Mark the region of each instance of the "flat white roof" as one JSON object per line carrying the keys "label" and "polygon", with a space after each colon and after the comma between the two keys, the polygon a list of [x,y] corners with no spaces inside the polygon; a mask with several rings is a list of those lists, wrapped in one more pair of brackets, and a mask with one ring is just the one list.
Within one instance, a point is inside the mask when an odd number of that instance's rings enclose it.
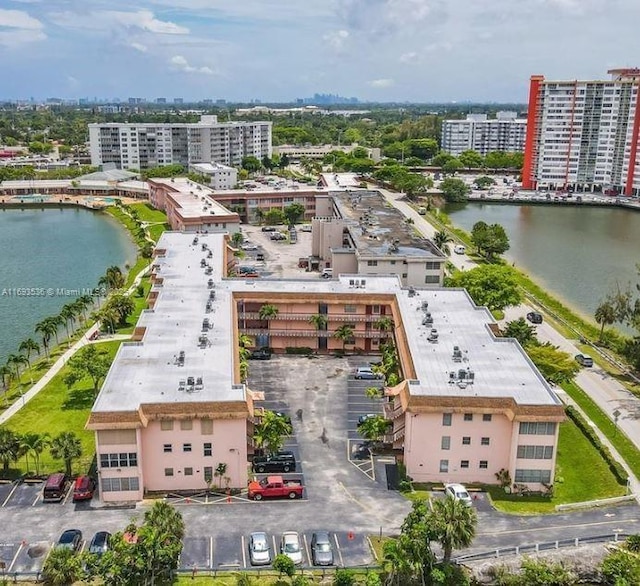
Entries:
{"label": "flat white roof", "polygon": [[195,163],[190,165],[190,167],[199,171],[207,173],[211,173],[217,171],[231,171],[236,170],[235,168],[221,163],[212,162],[210,163]]}
{"label": "flat white roof", "polygon": [[180,207],[180,213],[183,218],[200,218],[206,216],[212,217],[233,215],[234,213],[215,200],[213,196],[214,192],[207,187],[183,177],[171,179],[163,178],[158,179],[154,178],[153,182],[164,184],[170,186],[174,191],[170,191],[170,196],[177,202]]}
{"label": "flat white roof", "polygon": [[[487,325],[494,321],[487,309],[475,307],[465,290],[402,288],[398,276],[345,275],[329,280],[222,279],[224,234],[195,235],[165,231],[158,244],[158,249],[166,249],[166,256],[153,260],[160,268],[156,273],[163,281],[154,309],[143,312],[138,325],[147,328],[142,342],[123,343],[93,408],[95,412],[137,409],[141,403],[159,403],[245,400],[245,387],[233,383],[233,358],[236,351],[233,341],[233,293],[251,292],[272,293],[319,293],[327,296],[338,293],[360,294],[383,293],[396,295],[417,378],[410,381],[410,394],[464,397],[514,398],[518,404],[537,405],[559,405],[560,401],[515,340],[494,337]],[[202,385],[188,389],[188,377],[202,378]],[[427,340],[433,327],[438,333],[437,343]],[[210,313],[205,310],[212,290],[215,294]],[[427,310],[431,315],[434,324],[422,325]],[[203,332],[202,324],[207,317],[212,325],[211,329]],[[460,349],[460,360],[454,359],[454,345]],[[211,275],[206,275],[202,260],[211,267]],[[180,352],[184,352],[184,366],[180,365]]]}

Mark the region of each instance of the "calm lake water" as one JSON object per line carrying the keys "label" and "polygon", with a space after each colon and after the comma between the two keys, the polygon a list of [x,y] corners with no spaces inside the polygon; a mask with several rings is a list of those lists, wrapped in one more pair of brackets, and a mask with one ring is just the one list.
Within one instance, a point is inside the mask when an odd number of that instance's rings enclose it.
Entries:
{"label": "calm lake water", "polygon": [[462,207],[452,207],[445,209],[454,224],[470,232],[476,221],[502,225],[508,234],[511,248],[504,256],[527,272],[542,286],[578,312],[591,317],[600,301],[618,285],[625,290],[630,283],[635,291],[635,283],[640,283],[636,263],[640,262],[640,213],[619,208],[567,207],[556,205],[495,205],[473,203]]}
{"label": "calm lake water", "polygon": [[[0,364],[4,364],[8,354],[16,352],[20,341],[32,336],[39,344],[42,340],[33,331],[35,324],[46,317],[58,314],[63,305],[76,299],[74,294],[65,294],[58,289],[75,290],[95,287],[108,266],[117,265],[124,269],[125,264],[135,262],[136,248],[124,228],[108,215],[77,208],[53,208],[0,209]],[[17,289],[33,289],[38,289],[35,295],[18,295]]]}

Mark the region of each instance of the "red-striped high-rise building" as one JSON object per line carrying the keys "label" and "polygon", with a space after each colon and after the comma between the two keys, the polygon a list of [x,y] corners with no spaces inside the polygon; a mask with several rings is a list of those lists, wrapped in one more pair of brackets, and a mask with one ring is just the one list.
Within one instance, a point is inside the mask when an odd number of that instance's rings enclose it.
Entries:
{"label": "red-striped high-rise building", "polygon": [[563,81],[547,80],[539,74],[531,77],[523,175],[523,189],[569,190],[579,192],[602,191],[609,194],[640,196],[640,68],[610,70],[611,79],[602,81]]}

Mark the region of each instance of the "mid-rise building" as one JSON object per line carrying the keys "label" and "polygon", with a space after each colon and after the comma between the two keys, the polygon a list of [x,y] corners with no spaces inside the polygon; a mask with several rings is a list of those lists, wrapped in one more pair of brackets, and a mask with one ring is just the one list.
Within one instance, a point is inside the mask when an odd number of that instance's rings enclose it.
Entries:
{"label": "mid-rise building", "polygon": [[517,118],[517,112],[497,112],[495,119],[489,119],[486,114],[470,114],[463,120],[444,120],[442,126],[442,150],[456,156],[467,150],[475,151],[484,156],[488,153],[496,151],[513,152],[524,152],[527,120]]}
{"label": "mid-rise building", "polygon": [[[254,380],[250,390],[242,379],[238,346],[240,334],[253,338],[256,347],[267,346],[280,354],[299,347],[322,353],[341,351],[375,353],[382,341],[394,341],[400,367],[399,383],[386,388],[385,416],[393,423],[386,440],[402,453],[409,477],[419,482],[469,482],[496,483],[496,472],[507,471],[515,483],[537,490],[553,482],[559,426],[565,415],[561,402],[515,340],[495,337],[491,312],[475,306],[464,290],[403,287],[395,275],[341,275],[329,280],[253,280],[226,278],[234,262],[226,233],[190,234],[165,232],[157,245],[152,265],[149,309],[142,312],[131,341],[122,343],[91,412],[87,427],[95,432],[101,498],[106,501],[138,501],[147,493],[203,490],[210,486],[217,466],[225,464],[228,487],[246,487],[256,411],[265,393]],[[335,331],[348,324],[352,338],[336,339]],[[276,307],[267,320],[260,310],[265,304]]]}
{"label": "mid-rise building", "polygon": [[209,182],[209,186],[214,190],[229,190],[235,188],[238,182],[238,172],[236,168],[218,163],[196,163],[189,166],[189,171],[201,175],[206,176]]}
{"label": "mid-rise building", "polygon": [[609,71],[611,80],[546,80],[542,75],[531,76],[530,86],[527,133],[522,182],[525,189],[539,189],[604,192],[609,194],[640,195],[640,69],[617,69]]}
{"label": "mid-rise building", "polygon": [[121,169],[145,169],[161,165],[180,164],[186,167],[196,163],[219,163],[239,168],[244,156],[253,156],[259,159],[272,154],[271,122],[219,122],[215,115],[203,115],[198,123],[89,123],[91,162],[94,167],[113,162]]}

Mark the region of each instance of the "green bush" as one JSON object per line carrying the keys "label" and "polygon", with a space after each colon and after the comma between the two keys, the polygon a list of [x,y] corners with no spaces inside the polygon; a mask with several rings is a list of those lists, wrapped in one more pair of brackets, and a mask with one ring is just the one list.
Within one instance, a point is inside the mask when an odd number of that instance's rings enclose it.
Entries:
{"label": "green bush", "polygon": [[345,569],[338,569],[334,575],[333,584],[335,586],[354,586],[356,583],[356,579],[355,574],[353,570]]}
{"label": "green bush", "polygon": [[577,411],[573,406],[568,406],[564,409],[567,415],[576,425],[589,441],[596,449],[605,461],[619,484],[624,485],[628,482],[628,475],[624,468],[616,461],[607,447],[602,444],[592,428]]}
{"label": "green bush", "polygon": [[608,555],[603,561],[600,568],[604,582],[602,583],[618,586],[630,586],[640,584],[640,558],[635,554],[623,550],[619,550]]}
{"label": "green bush", "polygon": [[629,536],[626,540],[626,546],[629,551],[636,553],[640,553],[640,534],[634,534]]}
{"label": "green bush", "polygon": [[286,354],[295,355],[309,355],[313,353],[313,349],[309,347],[287,347],[285,348],[285,352]]}

